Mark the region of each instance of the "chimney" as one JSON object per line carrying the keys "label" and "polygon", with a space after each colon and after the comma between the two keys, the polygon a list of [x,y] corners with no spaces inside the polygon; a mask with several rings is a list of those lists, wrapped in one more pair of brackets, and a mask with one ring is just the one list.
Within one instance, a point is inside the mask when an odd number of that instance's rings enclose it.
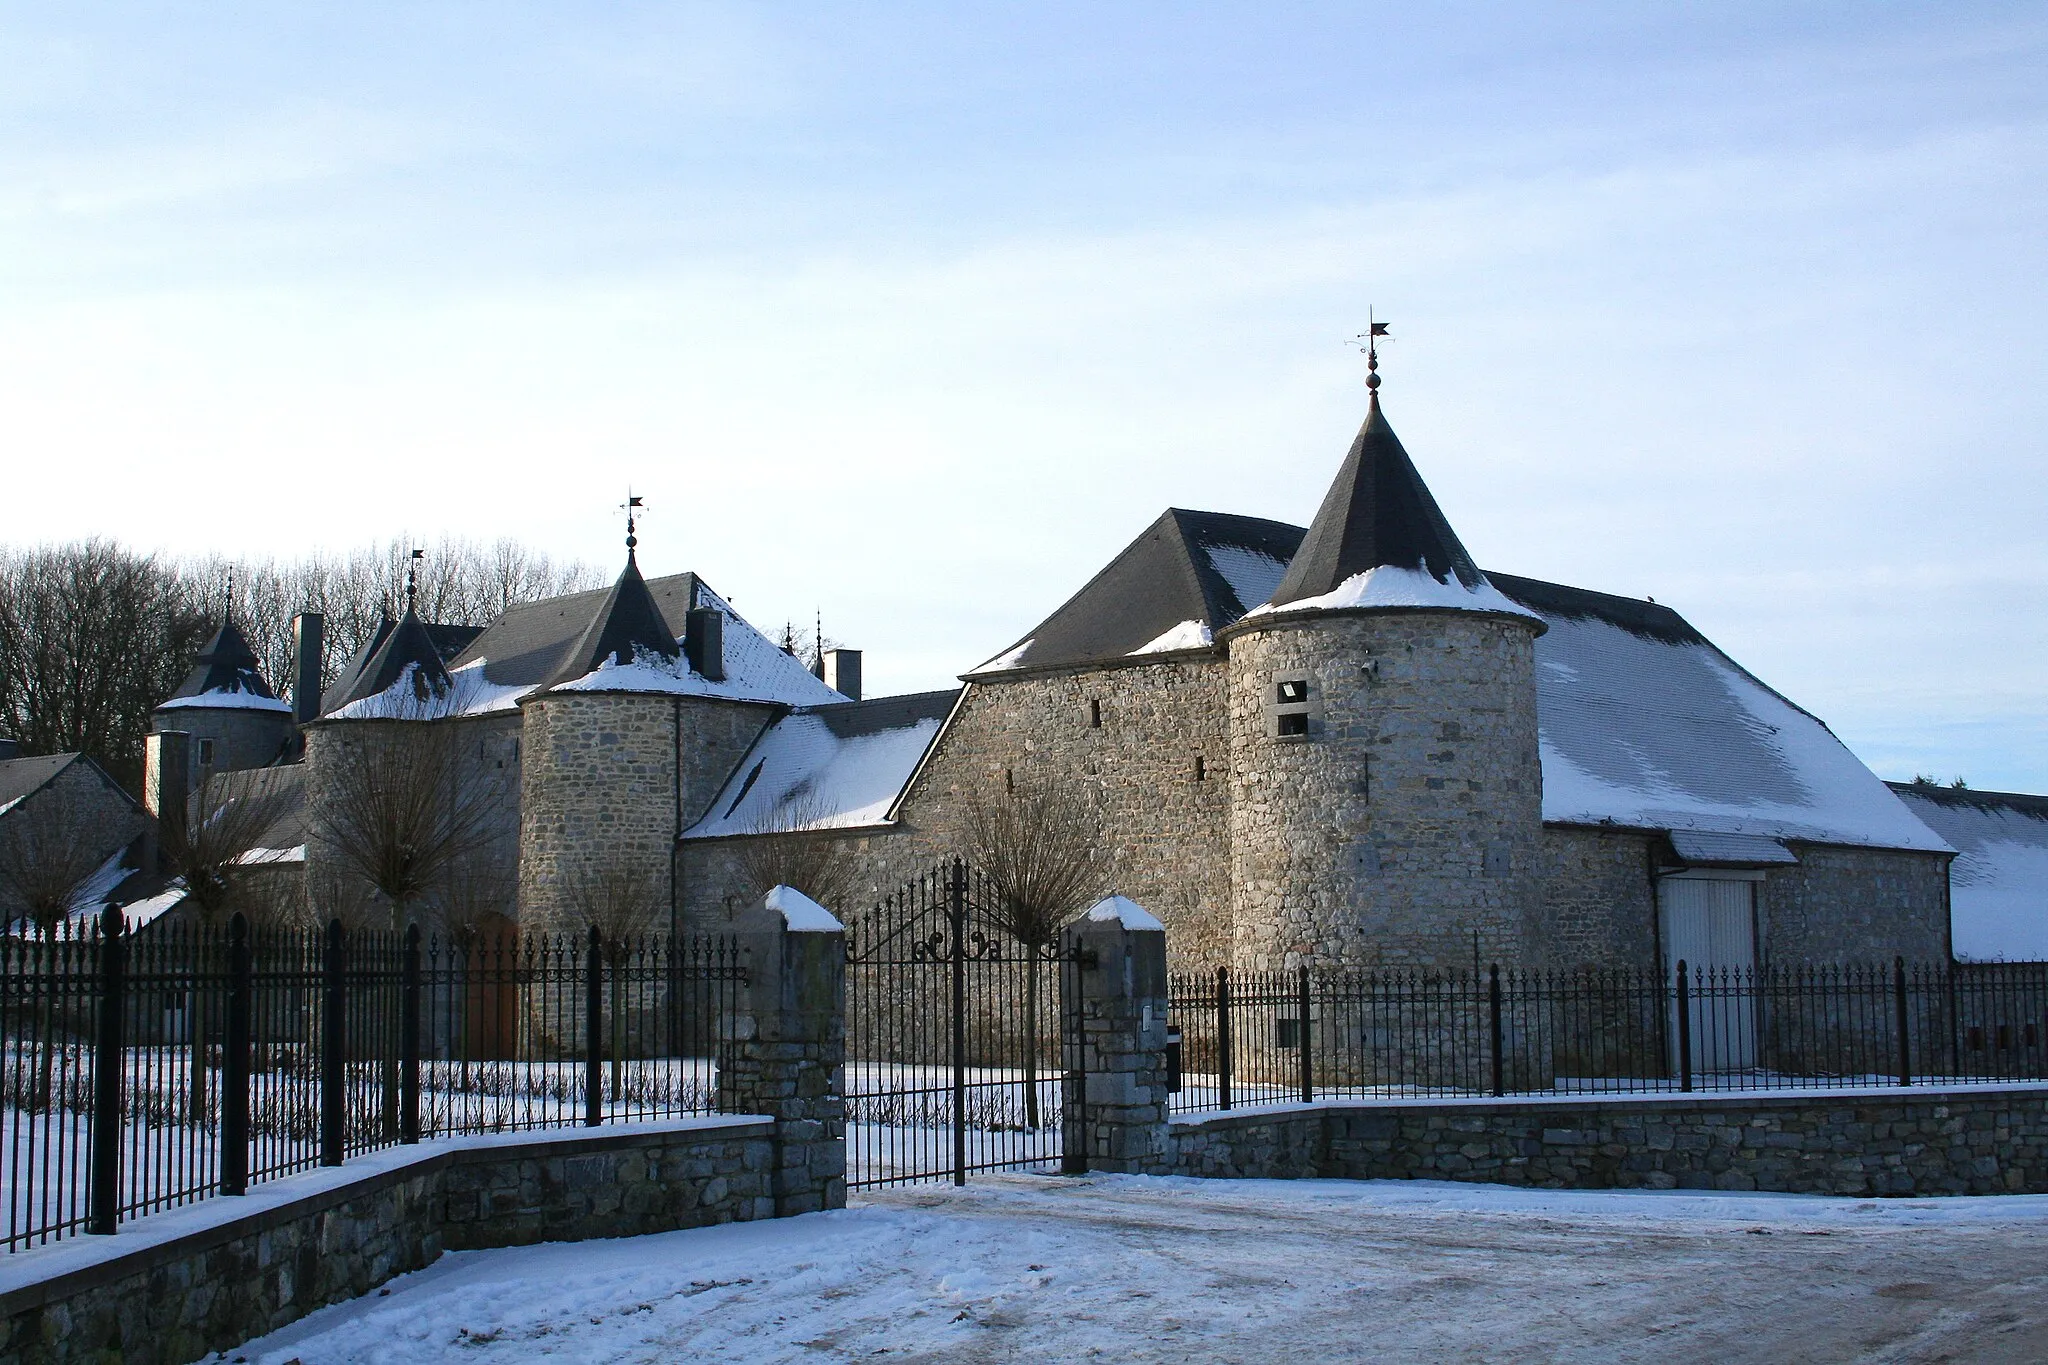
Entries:
{"label": "chimney", "polygon": [[685,657],[691,669],[709,681],[722,681],[726,676],[723,663],[722,636],[723,616],[716,607],[695,607],[687,612],[684,642]]}
{"label": "chimney", "polygon": [[168,834],[180,828],[187,817],[191,780],[191,737],[187,732],[161,731],[148,734],[145,740],[144,806],[156,819],[160,830]]}
{"label": "chimney", "polygon": [[324,643],[324,616],[316,612],[302,612],[293,619],[295,666],[293,684],[293,715],[296,723],[303,725],[317,718],[319,713]]}
{"label": "chimney", "polygon": [[823,651],[822,659],[822,677],[826,685],[852,700],[860,700],[862,693],[862,652],[856,649],[836,648]]}
{"label": "chimney", "polygon": [[19,757],[19,741],[10,737],[0,737],[0,761],[9,760]]}

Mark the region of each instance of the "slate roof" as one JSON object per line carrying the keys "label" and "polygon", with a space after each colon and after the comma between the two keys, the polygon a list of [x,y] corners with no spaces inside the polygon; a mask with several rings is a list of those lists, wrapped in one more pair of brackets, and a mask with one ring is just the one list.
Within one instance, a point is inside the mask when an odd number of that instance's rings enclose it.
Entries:
{"label": "slate roof", "polygon": [[326,707],[327,697],[323,697],[323,710],[346,706],[384,693],[412,668],[415,688],[431,685],[438,691],[447,684],[448,671],[431,634],[409,605],[405,614],[391,630],[381,631],[344,686],[339,682],[327,695],[335,697],[334,708]]}
{"label": "slate roof", "polygon": [[1963,961],[2048,961],[2048,796],[1942,787],[1915,783],[1890,783],[1890,787],[1917,816],[1959,851],[1950,868],[1952,949]]}
{"label": "slate roof", "polygon": [[159,708],[177,709],[179,705],[204,705],[217,698],[242,708],[256,702],[260,709],[289,710],[287,704],[279,700],[261,675],[259,661],[230,615],[224,616],[220,628],[201,650],[191,671]]}
{"label": "slate roof", "polygon": [[1452,575],[1469,590],[1486,581],[1446,520],[1384,415],[1375,392],[1365,419],[1283,579],[1270,598],[1275,607],[1330,594],[1352,577],[1382,566],[1426,570],[1433,578],[1448,582]]}
{"label": "slate roof", "polygon": [[[1201,647],[1211,635],[1269,597],[1303,536],[1301,528],[1264,519],[1170,508],[1076,594],[1023,639],[969,675],[1120,660],[1173,647]],[[1146,649],[1189,622],[1198,628],[1160,648]]]}
{"label": "slate roof", "polygon": [[767,728],[733,771],[704,817],[683,836],[691,840],[791,829],[853,828],[883,823],[961,695],[961,688],[797,709]]}
{"label": "slate roof", "polygon": [[582,677],[611,660],[629,664],[638,654],[649,652],[674,661],[680,654],[676,635],[649,590],[637,566],[636,557],[629,551],[628,563],[591,618],[589,624],[549,683],[564,683]]}
{"label": "slate roof", "polygon": [[[359,696],[372,694],[359,691],[365,669],[397,629],[400,622],[385,618],[321,696],[320,714],[326,715]],[[420,626],[438,659],[445,665],[465,650],[483,631],[483,627],[421,621]]]}
{"label": "slate roof", "polygon": [[77,753],[55,754],[0,760],[0,814],[53,779],[68,766],[83,756]]}

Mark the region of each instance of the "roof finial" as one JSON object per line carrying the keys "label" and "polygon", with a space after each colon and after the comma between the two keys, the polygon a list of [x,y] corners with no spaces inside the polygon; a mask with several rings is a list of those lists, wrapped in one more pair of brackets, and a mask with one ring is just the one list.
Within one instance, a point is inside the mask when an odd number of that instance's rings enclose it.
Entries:
{"label": "roof finial", "polygon": [[414,612],[417,595],[417,566],[424,556],[424,550],[420,548],[412,548],[409,553],[406,590],[408,615]]}
{"label": "roof finial", "polygon": [[637,511],[645,508],[642,497],[632,494],[629,488],[627,501],[620,508],[628,512],[626,546],[629,552],[629,561],[634,560],[637,543]]}
{"label": "roof finial", "polygon": [[1376,322],[1373,311],[1369,306],[1369,331],[1356,339],[1366,341],[1365,351],[1368,358],[1368,372],[1366,383],[1369,392],[1371,404],[1376,408],[1381,380],[1377,372],[1377,356],[1376,343],[1378,338],[1385,337],[1391,338],[1387,324]]}
{"label": "roof finial", "polygon": [[234,593],[234,570],[232,565],[227,569],[226,580],[226,591],[223,609],[223,622],[231,622]]}

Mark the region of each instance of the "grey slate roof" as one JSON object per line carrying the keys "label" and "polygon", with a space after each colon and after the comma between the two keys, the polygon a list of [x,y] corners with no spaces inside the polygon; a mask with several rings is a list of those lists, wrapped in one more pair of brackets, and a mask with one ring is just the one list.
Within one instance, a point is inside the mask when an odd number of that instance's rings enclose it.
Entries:
{"label": "grey slate roof", "polygon": [[1962,960],[2048,961],[2048,796],[1970,789],[1958,789],[1918,783],[1890,783],[1890,787],[1915,814],[1959,851],[1950,868],[1952,950]]}
{"label": "grey slate roof", "polygon": [[244,693],[275,700],[275,695],[261,675],[259,661],[231,617],[224,617],[221,626],[200,652],[193,668],[166,701],[195,697],[211,693]]}
{"label": "grey slate roof", "polygon": [[1347,580],[1382,565],[1425,570],[1444,582],[1453,574],[1469,590],[1485,580],[1451,528],[1384,415],[1375,392],[1365,420],[1271,601],[1278,606],[1330,593]]}
{"label": "grey slate roof", "polygon": [[[385,618],[322,694],[319,714],[325,715],[364,695],[373,695],[377,689],[367,692],[360,690],[365,670],[397,629],[400,622]],[[446,666],[483,632],[483,627],[426,622],[419,622],[420,626],[438,659]]]}
{"label": "grey slate roof", "polygon": [[[509,608],[498,620],[483,630],[449,665],[459,669],[478,659],[487,660],[482,673],[491,684],[537,686],[557,681],[577,662],[584,639],[618,590],[617,583],[612,588],[591,590]],[[695,602],[698,577],[688,572],[641,581],[649,601],[664,623],[684,621]],[[581,668],[565,676],[579,676],[589,669]],[[671,658],[675,642],[670,636]]]}
{"label": "grey slate roof", "polygon": [[1073,597],[1019,642],[975,674],[1126,659],[1183,622],[1198,622],[1213,632],[1267,599],[1304,534],[1300,528],[1265,519],[1169,508]]}
{"label": "grey slate roof", "polygon": [[[351,678],[329,690],[336,708],[385,692],[410,668],[415,669],[415,687],[446,685],[448,671],[431,635],[409,606],[403,618],[390,631],[381,631]],[[328,698],[323,696],[323,710],[330,709],[326,705]]]}
{"label": "grey slate roof", "polygon": [[583,677],[610,659],[629,664],[637,653],[652,653],[671,660],[680,656],[676,635],[638,569],[636,558],[629,549],[628,562],[561,666],[548,680],[552,685]]}
{"label": "grey slate roof", "polygon": [[82,757],[80,753],[61,753],[4,760],[0,760],[0,808],[4,808],[36,791],[53,779],[68,766]]}

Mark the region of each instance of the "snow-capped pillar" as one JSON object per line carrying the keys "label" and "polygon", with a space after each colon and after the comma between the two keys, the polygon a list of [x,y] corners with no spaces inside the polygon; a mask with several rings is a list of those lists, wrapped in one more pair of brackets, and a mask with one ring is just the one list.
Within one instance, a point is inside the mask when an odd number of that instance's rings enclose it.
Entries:
{"label": "snow-capped pillar", "polygon": [[1071,998],[1079,1035],[1068,1042],[1080,1055],[1069,1058],[1066,1144],[1068,1169],[1136,1173],[1162,1173],[1168,1165],[1167,977],[1165,936],[1162,922],[1128,899],[1115,895],[1098,904],[1065,930],[1065,944],[1074,974]]}
{"label": "snow-capped pillar", "polygon": [[718,1081],[721,1111],[768,1115],[776,1120],[773,1217],[845,1206],[846,1189],[843,1080],[845,1043],[845,955],[843,926],[829,911],[788,886],[777,886],[736,925],[740,959],[746,975],[731,1014],[724,1022]]}

